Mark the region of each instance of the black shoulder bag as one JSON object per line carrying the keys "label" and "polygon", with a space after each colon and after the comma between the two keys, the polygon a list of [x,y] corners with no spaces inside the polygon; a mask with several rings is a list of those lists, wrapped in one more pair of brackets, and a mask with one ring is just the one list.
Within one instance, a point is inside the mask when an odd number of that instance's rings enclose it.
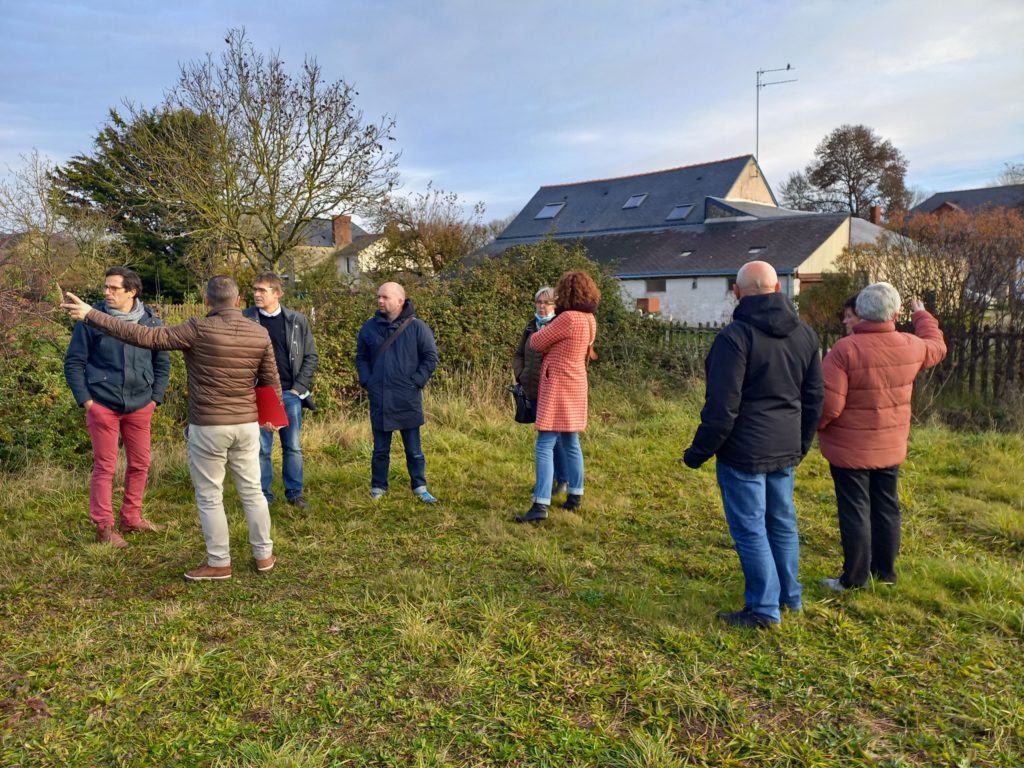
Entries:
{"label": "black shoulder bag", "polygon": [[375,351],[371,358],[371,369],[374,367],[376,362],[382,355],[397,339],[409,326],[415,318],[413,317],[408,317],[398,327]]}

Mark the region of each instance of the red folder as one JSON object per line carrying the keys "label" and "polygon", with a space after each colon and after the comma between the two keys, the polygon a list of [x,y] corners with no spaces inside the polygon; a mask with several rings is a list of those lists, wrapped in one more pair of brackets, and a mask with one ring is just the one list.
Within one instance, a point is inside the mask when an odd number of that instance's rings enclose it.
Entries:
{"label": "red folder", "polygon": [[255,391],[258,414],[258,421],[261,426],[268,423],[278,427],[287,427],[289,423],[285,409],[274,388],[269,386],[256,386]]}

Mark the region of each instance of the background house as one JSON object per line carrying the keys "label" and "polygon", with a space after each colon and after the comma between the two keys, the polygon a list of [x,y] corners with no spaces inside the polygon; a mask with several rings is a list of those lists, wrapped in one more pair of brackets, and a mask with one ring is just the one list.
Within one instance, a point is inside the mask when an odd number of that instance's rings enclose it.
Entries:
{"label": "background house", "polygon": [[973,189],[941,192],[935,194],[911,209],[911,213],[932,213],[940,216],[951,211],[975,212],[989,208],[1006,207],[1024,211],[1024,184],[1017,184]]}
{"label": "background house", "polygon": [[313,219],[306,226],[303,236],[303,244],[295,249],[296,268],[298,272],[318,266],[326,260],[333,260],[339,276],[356,276],[373,268],[377,253],[383,245],[379,234],[370,234],[352,221],[351,216],[337,215],[329,219]]}
{"label": "background house", "polygon": [[627,303],[687,324],[717,324],[730,320],[735,303],[731,290],[738,268],[754,258],[771,262],[778,272],[786,295],[797,296],[802,285],[819,281],[846,247],[875,240],[884,230],[880,226],[845,214],[817,214],[780,208],[753,155],[745,155],[725,160],[624,177],[542,187],[497,239],[482,250],[486,255],[497,255],[511,247],[548,238],[580,243],[595,261],[612,265]]}

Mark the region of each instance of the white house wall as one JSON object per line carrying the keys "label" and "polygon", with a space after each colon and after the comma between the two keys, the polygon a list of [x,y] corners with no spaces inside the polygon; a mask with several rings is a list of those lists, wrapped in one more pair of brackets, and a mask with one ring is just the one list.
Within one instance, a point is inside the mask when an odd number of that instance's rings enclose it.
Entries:
{"label": "white house wall", "polygon": [[660,313],[663,317],[686,325],[709,324],[721,324],[731,321],[736,302],[729,288],[729,278],[719,276],[715,277],[681,278],[665,278],[666,290],[662,292],[650,292],[646,290],[646,280],[625,279],[620,281],[623,300],[629,309],[635,309],[637,298],[657,298],[660,302]]}

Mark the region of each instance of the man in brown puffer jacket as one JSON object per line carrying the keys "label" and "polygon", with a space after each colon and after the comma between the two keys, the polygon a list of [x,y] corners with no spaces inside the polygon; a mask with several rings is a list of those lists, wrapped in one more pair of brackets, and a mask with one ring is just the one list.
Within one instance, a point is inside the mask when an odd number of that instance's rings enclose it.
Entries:
{"label": "man in brown puffer jacket", "polygon": [[64,307],[73,319],[81,320],[118,339],[140,348],[184,351],[188,383],[188,449],[189,465],[207,549],[207,563],[185,573],[187,580],[226,580],[232,576],[228,528],[223,502],[223,483],[227,468],[231,469],[248,524],[250,541],[258,572],[270,571],[276,563],[270,533],[271,523],[268,505],[260,486],[258,413],[254,385],[272,386],[281,398],[280,381],[268,331],[245,318],[240,311],[238,286],[231,277],[220,276],[209,279],[203,301],[210,309],[207,315],[172,327],[148,327],[124,322],[94,310],[69,292]]}

